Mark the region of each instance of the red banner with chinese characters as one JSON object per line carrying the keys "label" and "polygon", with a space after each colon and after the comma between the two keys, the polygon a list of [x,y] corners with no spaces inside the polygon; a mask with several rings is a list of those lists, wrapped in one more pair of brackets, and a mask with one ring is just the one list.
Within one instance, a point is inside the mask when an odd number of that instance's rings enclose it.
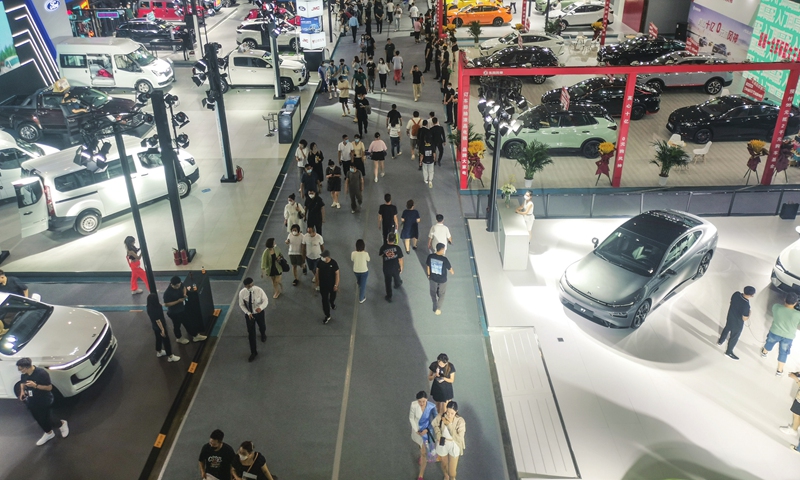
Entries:
{"label": "red banner with chinese characters", "polygon": [[460,188],[465,190],[468,186],[469,168],[469,156],[468,152],[469,132],[469,109],[470,87],[470,78],[468,71],[465,67],[466,61],[466,55],[464,50],[459,50],[459,62],[458,101],[456,107],[457,122],[460,138],[458,157],[459,161],[459,166]]}
{"label": "red banner with chinese characters", "polygon": [[522,32],[526,32],[525,25],[530,23],[526,22],[527,18],[527,9],[528,1],[523,0],[522,3],[521,23],[523,26]]}
{"label": "red banner with chinese characters", "polygon": [[787,87],[784,94],[770,146],[769,154],[765,163],[764,171],[761,181],[762,185],[770,185],[776,170],[776,165],[780,151],[781,144],[785,134],[796,90],[796,86],[800,77],[800,71],[796,70],[791,70],[788,76]]}
{"label": "red banner with chinese characters", "polygon": [[747,78],[745,82],[742,93],[749,96],[757,101],[762,101],[765,95],[765,88],[753,79]]}
{"label": "red banner with chinese characters", "polygon": [[686,51],[690,53],[691,54],[695,55],[699,53],[699,45],[696,40],[692,39],[694,38],[688,37],[686,43]]}
{"label": "red banner with chinese characters", "polygon": [[562,87],[560,99],[561,105],[563,110],[569,110],[570,101],[570,97],[568,91],[566,87]]}
{"label": "red banner with chinese characters", "polygon": [[601,47],[605,45],[606,34],[608,23],[610,8],[611,0],[605,0],[604,12],[602,22],[603,23],[602,30],[600,38],[600,45]]}
{"label": "red banner with chinese characters", "polygon": [[620,124],[620,128],[616,150],[617,150],[613,168],[612,187],[620,187],[623,166],[629,129],[631,120],[631,112],[633,104],[637,77],[635,74],[628,74],[625,92],[625,97]]}
{"label": "red banner with chinese characters", "polygon": [[648,29],[648,33],[651,37],[655,37],[654,38],[658,36],[658,29],[654,23],[650,21]]}

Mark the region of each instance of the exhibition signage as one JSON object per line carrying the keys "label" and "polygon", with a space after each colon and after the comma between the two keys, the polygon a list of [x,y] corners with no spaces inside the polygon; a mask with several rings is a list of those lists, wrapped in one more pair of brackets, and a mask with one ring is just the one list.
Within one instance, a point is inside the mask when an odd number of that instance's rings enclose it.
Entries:
{"label": "exhibition signage", "polygon": [[606,33],[607,29],[610,10],[610,6],[611,0],[605,0],[604,12],[602,22],[603,23],[602,28],[600,40],[600,45],[601,47],[605,45]]}
{"label": "exhibition signage", "polygon": [[[469,168],[469,156],[468,152],[469,132],[469,108],[470,86],[470,76],[462,74],[459,75],[458,90],[457,116],[459,120],[455,123],[459,126],[460,141],[459,146],[459,166],[460,188],[465,190],[468,186]],[[462,72],[465,70],[464,66],[466,63],[466,54],[464,50],[459,51],[460,64],[459,71]]]}
{"label": "exhibition signage", "polygon": [[561,104],[563,110],[569,110],[570,98],[567,88],[564,85],[561,90],[560,100]]}
{"label": "exhibition signage", "polygon": [[654,23],[650,21],[648,29],[648,34],[652,37],[654,38],[658,36],[658,29]]}
{"label": "exhibition signage", "polygon": [[525,30],[524,27],[527,22],[526,23],[527,17],[527,6],[529,2],[523,0],[522,3],[522,9],[521,18],[523,26],[523,31]]}
{"label": "exhibition signage", "polygon": [[763,101],[765,94],[765,88],[760,84],[756,81],[751,78],[747,78],[745,82],[744,86],[742,90],[743,94],[749,96],[757,101]]}
{"label": "exhibition signage", "polygon": [[730,62],[741,62],[747,58],[747,52],[754,29],[746,23],[742,23],[722,13],[722,11],[728,12],[724,2],[718,2],[713,5],[704,6],[695,2],[691,7],[688,18],[688,34],[687,43],[689,38],[698,44],[698,53],[706,53],[726,56]]}
{"label": "exhibition signage", "polygon": [[616,147],[616,153],[612,177],[612,187],[620,187],[625,153],[627,145],[627,140],[631,118],[631,113],[634,99],[637,76],[634,74],[628,74],[624,98],[625,98],[620,122],[619,134]]}
{"label": "exhibition signage", "polygon": [[694,38],[688,37],[686,43],[686,51],[690,53],[691,54],[695,55],[699,53],[699,45],[696,40],[692,39]]}
{"label": "exhibition signage", "polygon": [[775,168],[780,151],[780,147],[785,134],[792,107],[797,84],[800,77],[800,70],[795,69],[788,72],[788,83],[789,87],[785,89],[778,117],[778,121],[774,130],[771,145],[764,169],[761,181],[762,185],[770,185],[775,172]]}
{"label": "exhibition signage", "polygon": [[313,49],[324,48],[326,44],[325,36],[322,26],[322,15],[324,7],[322,0],[297,0],[296,6],[298,15],[301,21],[300,46],[305,49]]}
{"label": "exhibition signage", "polygon": [[[753,27],[747,55],[747,59],[754,62],[800,61],[800,3],[783,0],[762,0]],[[744,73],[745,78],[753,78],[764,86],[767,95],[775,102],[782,96],[786,86],[788,71],[754,71]],[[795,83],[790,85],[795,88]]]}

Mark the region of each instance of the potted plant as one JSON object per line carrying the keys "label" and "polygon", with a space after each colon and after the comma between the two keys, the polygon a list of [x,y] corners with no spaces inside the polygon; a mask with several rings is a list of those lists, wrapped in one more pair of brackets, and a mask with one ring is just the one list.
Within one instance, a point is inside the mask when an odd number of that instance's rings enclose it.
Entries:
{"label": "potted plant", "polygon": [[479,43],[479,39],[482,32],[481,25],[479,21],[474,21],[469,24],[469,34],[473,37],[476,48]]}
{"label": "potted plant", "polygon": [[[454,128],[448,136],[449,141],[452,143],[455,149],[456,155],[460,155],[460,143],[461,137],[460,130]],[[474,131],[474,125],[471,123],[469,123],[468,130],[468,142],[470,143],[477,140],[483,141],[483,135]]]}
{"label": "potted plant", "polygon": [[562,31],[562,27],[560,21],[556,20],[546,22],[545,27],[545,33],[556,35],[560,35]]}
{"label": "potted plant", "polygon": [[531,188],[535,174],[543,170],[545,166],[553,163],[552,159],[549,153],[549,146],[539,141],[533,140],[523,149],[515,160],[524,169],[525,188]]}
{"label": "potted plant", "polygon": [[650,161],[661,169],[659,176],[659,185],[664,186],[666,185],[670,170],[674,167],[688,165],[690,158],[688,154],[679,146],[671,146],[665,141],[657,141],[652,144],[655,148],[655,159]]}

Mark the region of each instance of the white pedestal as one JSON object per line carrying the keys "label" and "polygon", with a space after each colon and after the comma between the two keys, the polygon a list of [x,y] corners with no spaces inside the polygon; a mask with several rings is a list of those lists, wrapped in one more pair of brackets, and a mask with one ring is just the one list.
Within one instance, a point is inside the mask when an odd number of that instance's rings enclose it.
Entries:
{"label": "white pedestal", "polygon": [[523,216],[515,213],[516,202],[512,202],[512,208],[506,208],[505,203],[498,203],[497,209],[499,214],[498,231],[495,237],[499,251],[501,260],[503,266],[503,270],[526,270],[528,264],[529,238],[527,229],[524,221]]}

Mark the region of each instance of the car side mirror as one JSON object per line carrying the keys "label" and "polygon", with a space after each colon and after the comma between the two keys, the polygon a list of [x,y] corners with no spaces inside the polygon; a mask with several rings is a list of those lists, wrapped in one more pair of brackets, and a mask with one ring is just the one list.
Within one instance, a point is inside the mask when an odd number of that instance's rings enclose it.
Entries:
{"label": "car side mirror", "polygon": [[[591,241],[593,244],[596,249],[599,243],[599,242],[598,238],[594,237]],[[799,226],[798,228],[800,228]]]}
{"label": "car side mirror", "polygon": [[674,275],[677,273],[673,270],[668,268],[664,270],[661,275],[664,276],[670,275]]}

